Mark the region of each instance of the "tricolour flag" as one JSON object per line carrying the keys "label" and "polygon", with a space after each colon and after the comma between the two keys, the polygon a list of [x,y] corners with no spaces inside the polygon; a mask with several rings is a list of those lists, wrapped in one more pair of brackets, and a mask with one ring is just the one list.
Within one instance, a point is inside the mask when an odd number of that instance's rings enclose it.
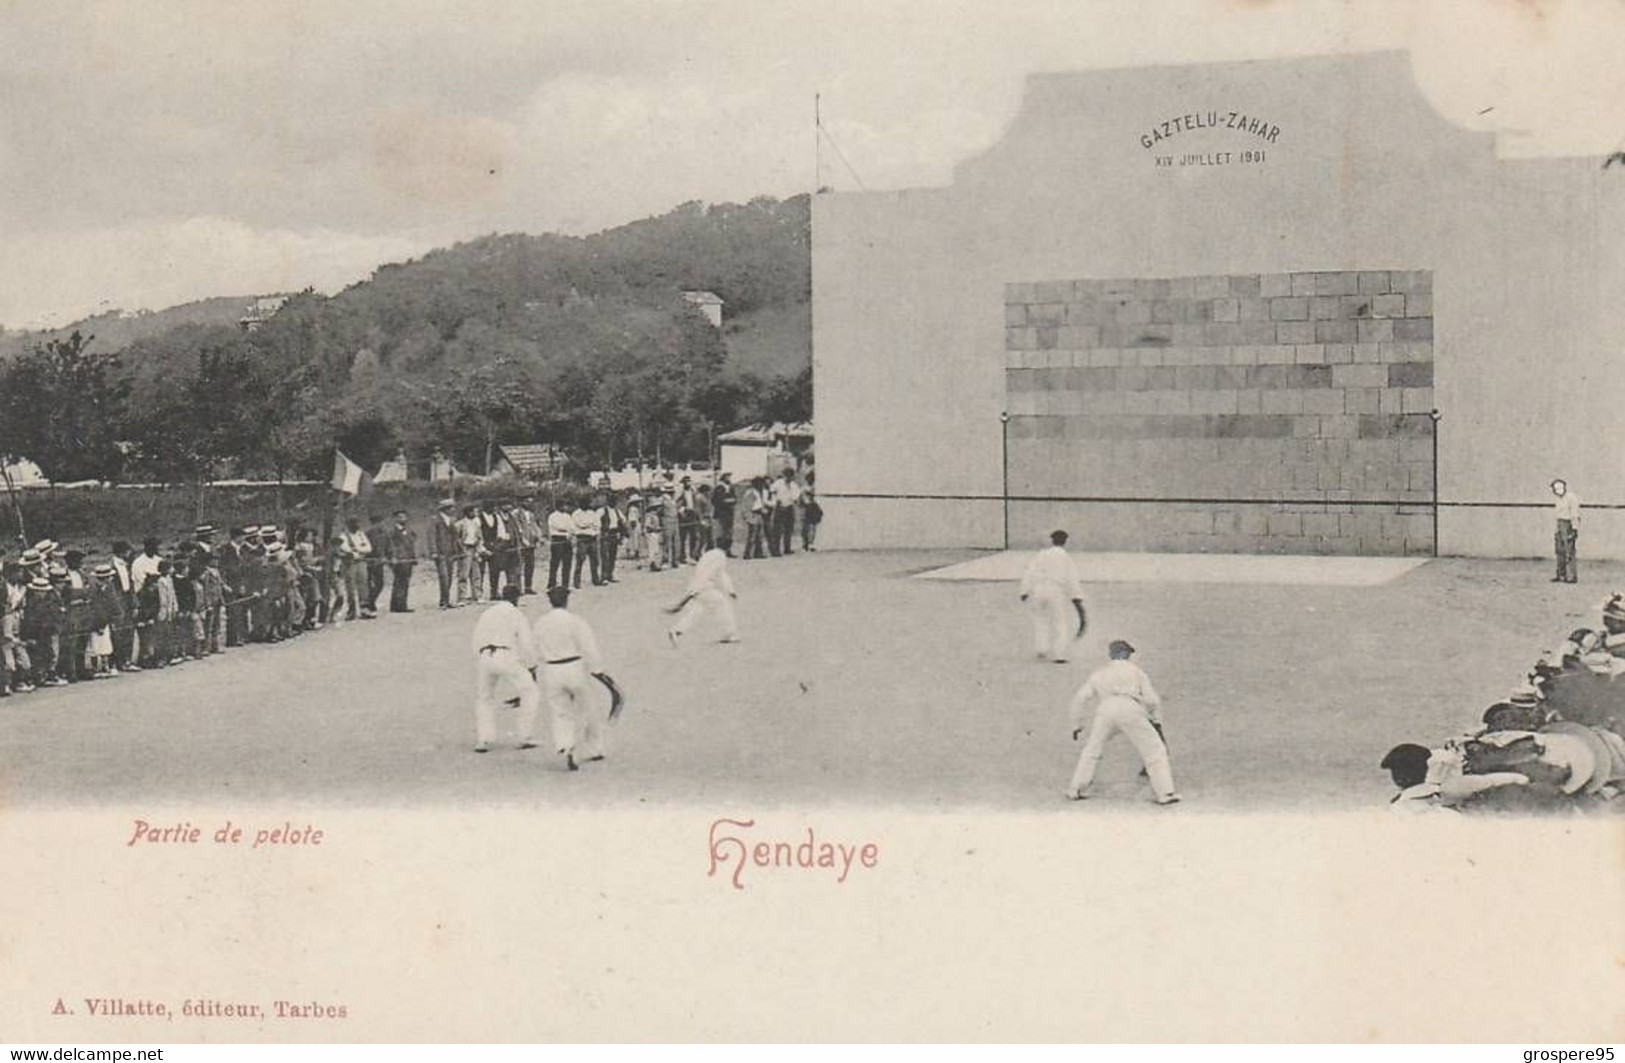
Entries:
{"label": "tricolour flag", "polygon": [[361,467],[335,448],[334,469],[331,484],[333,489],[352,496],[362,493],[370,486],[372,479]]}

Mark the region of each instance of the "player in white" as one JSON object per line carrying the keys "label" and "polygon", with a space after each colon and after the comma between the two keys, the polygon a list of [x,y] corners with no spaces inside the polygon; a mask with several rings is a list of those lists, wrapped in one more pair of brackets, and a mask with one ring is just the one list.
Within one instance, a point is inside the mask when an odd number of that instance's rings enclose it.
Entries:
{"label": "player in white", "polygon": [[506,683],[518,692],[519,704],[518,725],[521,749],[535,748],[534,731],[538,709],[539,693],[531,669],[535,656],[528,622],[518,606],[519,589],[511,585],[503,589],[500,601],[487,608],[476,621],[471,642],[476,655],[476,753],[486,753],[495,737],[495,716],[497,686]]}
{"label": "player in white", "polygon": [[1064,796],[1077,801],[1085,798],[1107,740],[1118,730],[1129,738],[1144,764],[1158,805],[1172,805],[1181,799],[1175,790],[1168,753],[1160,728],[1160,699],[1146,674],[1129,660],[1135,648],[1124,640],[1114,640],[1109,647],[1110,662],[1094,671],[1073,698],[1070,707],[1074,741],[1082,732],[1084,710],[1092,697],[1101,699],[1074,773]]}
{"label": "player in white", "polygon": [[668,631],[668,638],[674,647],[678,646],[681,638],[697,624],[703,614],[710,612],[717,616],[723,629],[721,643],[739,642],[736,619],[732,603],[738,597],[726,568],[727,556],[722,549],[713,547],[701,555],[691,576],[685,597],[677,606],[667,611],[679,614],[674,624]]}
{"label": "player in white", "polygon": [[551,710],[555,749],[565,757],[567,770],[578,770],[579,763],[605,760],[604,731],[610,716],[592,703],[589,679],[602,676],[604,671],[596,638],[586,621],[568,609],[570,589],[563,585],[549,589],[547,595],[552,608],[534,621],[533,632],[540,660],[540,679]]}
{"label": "player in white", "polygon": [[1027,603],[1032,623],[1037,658],[1051,658],[1056,663],[1066,663],[1068,650],[1074,638],[1083,634],[1086,624],[1081,582],[1075,564],[1065,549],[1068,536],[1064,530],[1051,532],[1051,546],[1039,551],[1026,568],[1020,584],[1020,600]]}

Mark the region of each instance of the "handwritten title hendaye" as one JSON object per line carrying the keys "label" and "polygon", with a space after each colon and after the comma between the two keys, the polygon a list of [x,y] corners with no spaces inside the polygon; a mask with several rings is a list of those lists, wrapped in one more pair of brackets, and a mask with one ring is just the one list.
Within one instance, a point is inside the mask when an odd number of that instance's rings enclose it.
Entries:
{"label": "handwritten title hendaye", "polygon": [[1209,110],[1175,117],[1154,125],[1139,138],[1144,149],[1151,150],[1155,145],[1180,133],[1206,128],[1235,130],[1256,136],[1269,143],[1275,143],[1280,133],[1279,127],[1266,120],[1233,111]]}

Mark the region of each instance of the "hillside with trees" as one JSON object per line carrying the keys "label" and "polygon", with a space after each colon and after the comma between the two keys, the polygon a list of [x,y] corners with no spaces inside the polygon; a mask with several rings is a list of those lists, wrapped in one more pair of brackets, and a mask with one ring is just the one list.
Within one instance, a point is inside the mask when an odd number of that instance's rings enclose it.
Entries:
{"label": "hillside with trees", "polygon": [[[234,323],[248,300],[237,301],[230,321],[192,320],[135,338],[113,352],[84,330],[49,337],[0,362],[0,455],[30,457],[54,480],[85,478],[193,483],[229,476],[324,476],[335,444],[369,469],[401,452],[418,461],[439,450],[464,470],[483,471],[492,442],[550,442],[563,446],[577,471],[640,456],[682,460],[705,455],[708,436],[753,420],[810,418],[810,265],[808,198],[733,204],[685,204],[668,213],[586,237],[510,234],[485,237],[377,269],[371,278],[330,296],[301,292],[250,333]],[[695,289],[713,291],[725,301],[724,328],[716,329],[680,293]]]}

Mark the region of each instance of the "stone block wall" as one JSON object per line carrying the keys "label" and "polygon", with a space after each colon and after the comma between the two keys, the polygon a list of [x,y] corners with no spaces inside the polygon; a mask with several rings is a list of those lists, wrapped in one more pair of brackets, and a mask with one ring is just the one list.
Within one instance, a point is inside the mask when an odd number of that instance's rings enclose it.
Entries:
{"label": "stone block wall", "polygon": [[1048,281],[1007,285],[1005,363],[1010,485],[1023,526],[1066,513],[1079,543],[1109,548],[1383,554],[1431,553],[1433,358],[1432,275],[1427,271],[1336,271],[1148,279]]}

